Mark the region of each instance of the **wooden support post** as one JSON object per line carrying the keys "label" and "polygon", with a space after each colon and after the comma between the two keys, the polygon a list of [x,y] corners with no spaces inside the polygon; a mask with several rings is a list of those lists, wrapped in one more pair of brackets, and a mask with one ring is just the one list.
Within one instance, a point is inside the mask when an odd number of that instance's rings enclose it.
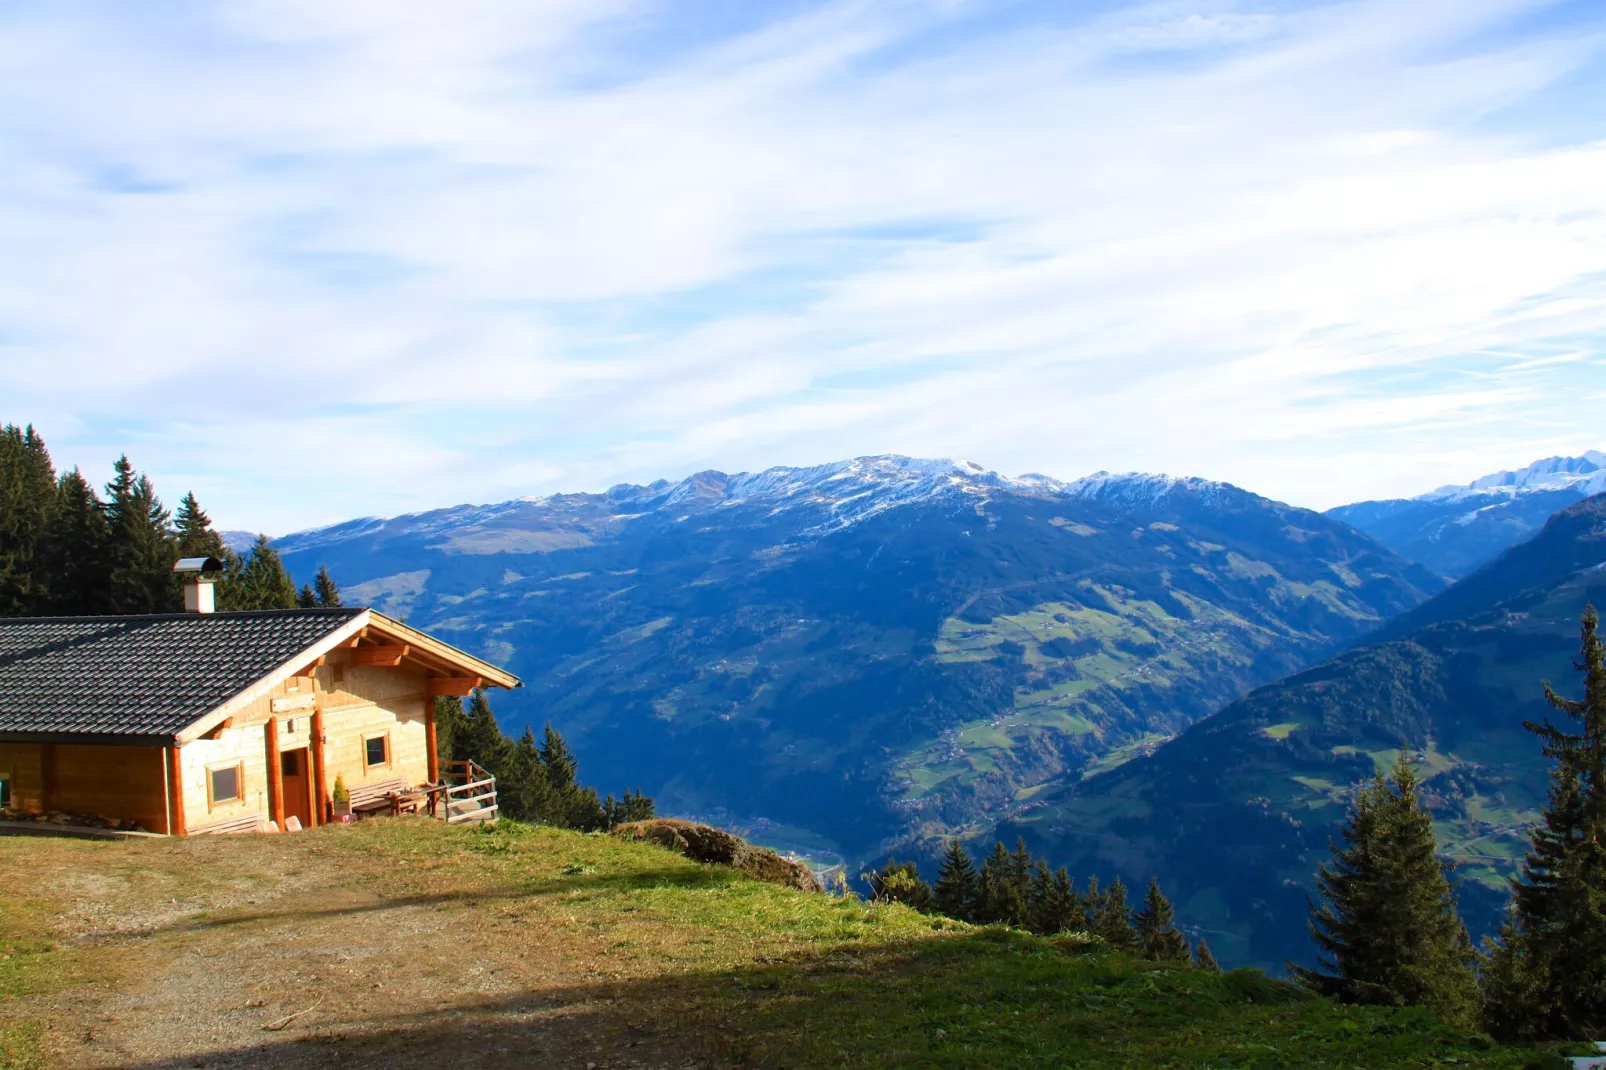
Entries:
{"label": "wooden support post", "polygon": [[56,808],[58,784],[57,751],[54,743],[46,743],[41,746],[40,752],[41,774],[41,810],[50,811]]}
{"label": "wooden support post", "polygon": [[168,748],[169,779],[171,784],[171,799],[172,811],[169,824],[169,834],[177,836],[186,835],[186,827],[181,755],[180,747],[176,744]]}
{"label": "wooden support post", "polygon": [[436,720],[434,697],[426,696],[424,700],[427,747],[427,777],[431,784],[438,783],[440,778]]}
{"label": "wooden support post", "polygon": [[320,696],[317,701],[311,721],[311,746],[312,780],[314,788],[314,804],[313,825],[328,823],[331,806],[325,776],[325,744],[322,702]]}
{"label": "wooden support post", "polygon": [[264,725],[267,768],[267,776],[269,811],[270,818],[279,829],[283,831],[285,816],[284,793],[281,760],[279,749],[277,719],[271,716]]}

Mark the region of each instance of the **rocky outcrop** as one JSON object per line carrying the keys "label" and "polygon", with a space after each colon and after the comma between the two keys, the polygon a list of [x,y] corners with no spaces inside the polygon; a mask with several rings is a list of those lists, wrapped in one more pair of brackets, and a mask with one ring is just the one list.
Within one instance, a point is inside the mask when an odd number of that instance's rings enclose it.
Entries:
{"label": "rocky outcrop", "polygon": [[823,887],[811,871],[802,863],[785,858],[773,850],[753,845],[730,833],[705,825],[677,819],[653,819],[618,826],[613,833],[625,839],[649,841],[674,850],[697,862],[728,865],[749,877],[805,891],[822,892]]}

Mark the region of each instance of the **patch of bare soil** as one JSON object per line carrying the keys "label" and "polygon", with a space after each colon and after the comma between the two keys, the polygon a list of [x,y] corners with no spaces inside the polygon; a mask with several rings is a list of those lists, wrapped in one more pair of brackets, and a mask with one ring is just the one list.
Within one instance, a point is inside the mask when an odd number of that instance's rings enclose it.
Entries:
{"label": "patch of bare soil", "polygon": [[185,1068],[396,1067],[665,1067],[701,1066],[695,1053],[651,1027],[651,1004],[633,996],[627,1015],[612,986],[619,973],[606,966],[608,926],[570,924],[545,900],[478,883],[457,869],[439,880],[429,866],[342,852],[323,856],[285,838],[241,836],[224,843],[166,842],[104,851],[104,865],[85,871],[84,845],[32,840],[26,849],[0,850],[0,888],[60,904],[55,937],[90,952],[107,980],[20,998],[6,1015],[43,1021],[55,1061],[65,1067]]}

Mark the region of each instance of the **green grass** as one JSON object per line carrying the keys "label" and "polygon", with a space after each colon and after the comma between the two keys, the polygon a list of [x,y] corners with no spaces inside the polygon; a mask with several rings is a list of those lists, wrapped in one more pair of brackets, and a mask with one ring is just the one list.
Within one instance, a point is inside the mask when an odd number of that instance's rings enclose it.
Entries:
{"label": "green grass", "polygon": [[[93,979],[82,960],[47,935],[50,912],[47,904],[37,900],[0,898],[0,1005],[19,998],[44,994]],[[0,1019],[0,1070],[34,1070],[48,1066],[43,1043],[43,1029],[37,1022]]]}
{"label": "green grass", "polygon": [[[217,873],[259,868],[268,880],[286,862],[309,868],[329,890],[358,885],[396,897],[437,901],[436,925],[459,926],[466,935],[493,929],[507,965],[530,952],[596,977],[595,987],[571,988],[561,997],[598,1022],[651,1022],[663,1041],[699,1055],[709,1067],[1417,1067],[1521,1068],[1533,1053],[1496,1047],[1480,1035],[1443,1026],[1419,1009],[1340,1007],[1250,970],[1217,974],[1107,954],[1083,954],[1077,946],[998,927],[977,928],[893,906],[798,892],[746,879],[724,867],[700,866],[653,846],[505,823],[494,829],[451,829],[420,821],[401,820],[322,829],[253,849],[253,837],[116,846],[50,844],[50,865],[125,876],[161,868],[201,903]],[[62,904],[12,899],[4,901],[0,1002],[84,980],[96,967],[97,944],[69,953],[41,935]],[[204,969],[208,948],[272,937],[261,906],[196,914],[167,969]],[[12,1070],[45,1066],[40,1027],[23,1022],[0,1031],[0,1065]],[[405,1005],[387,1008],[390,1032],[346,1039],[351,1058],[398,1043],[434,1005],[413,1016]],[[129,908],[165,901],[170,889],[147,880],[126,882]],[[320,924],[317,912],[291,912],[297,932]],[[19,872],[26,859],[0,847],[0,866]],[[127,954],[157,954],[165,945],[158,941],[130,944]],[[448,1039],[460,1056],[475,1041],[454,1030]],[[125,970],[162,968],[156,963],[130,963]]]}

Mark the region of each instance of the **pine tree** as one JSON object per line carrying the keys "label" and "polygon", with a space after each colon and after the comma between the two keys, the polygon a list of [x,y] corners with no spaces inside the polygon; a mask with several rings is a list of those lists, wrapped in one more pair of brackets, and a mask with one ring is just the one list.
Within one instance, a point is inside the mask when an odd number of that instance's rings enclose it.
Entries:
{"label": "pine tree", "polygon": [[181,501],[174,518],[174,529],[177,541],[178,556],[187,558],[196,557],[212,557],[221,560],[225,559],[225,547],[220,535],[213,529],[211,519],[200,506],[193,492],[188,492]]}
{"label": "pine tree", "polygon": [[50,603],[47,541],[57,509],[56,477],[51,459],[42,439],[31,426],[23,430],[11,425],[0,428],[0,616],[41,613]]}
{"label": "pine tree", "polygon": [[180,595],[171,570],[177,558],[177,546],[168,529],[169,516],[146,475],[136,473],[125,454],[115,463],[113,480],[106,486],[107,498],[104,506],[107,518],[109,553],[109,601],[113,612],[125,614],[171,612],[181,607]]}
{"label": "pine tree", "polygon": [[1026,921],[1026,891],[1017,880],[1018,866],[1016,858],[998,841],[994,850],[983,862],[980,877],[980,896],[975,920],[981,923],[999,923],[1021,927]]}
{"label": "pine tree", "polygon": [[1132,919],[1125,886],[1118,875],[1102,897],[1096,909],[1092,924],[1093,933],[1101,937],[1109,947],[1119,950],[1136,950],[1137,938],[1132,926]]}
{"label": "pine tree", "polygon": [[301,588],[296,597],[296,608],[317,608],[317,601],[315,593],[310,585],[304,584]]}
{"label": "pine tree", "polygon": [[509,767],[516,748],[501,731],[483,689],[476,689],[465,712],[465,729],[462,740],[453,742],[458,749],[457,760],[471,760],[499,778]]}
{"label": "pine tree", "polygon": [[1335,847],[1332,865],[1323,865],[1316,878],[1324,905],[1312,908],[1311,931],[1319,949],[1322,971],[1294,967],[1295,978],[1312,989],[1346,1001],[1395,1003],[1426,1006],[1448,1022],[1470,1022],[1477,1003],[1474,955],[1456,907],[1448,866],[1439,860],[1431,819],[1421,804],[1415,772],[1402,753],[1387,782],[1380,775],[1362,787],[1341,831],[1344,847]]}
{"label": "pine tree", "polygon": [[545,727],[542,742],[539,749],[540,759],[550,784],[559,797],[564,797],[574,790],[577,777],[577,761],[561,736],[548,721]]}
{"label": "pine tree", "polygon": [[266,535],[258,535],[248,556],[236,572],[225,576],[220,597],[230,610],[256,610],[289,609],[297,607],[297,591],[278,554],[271,546]]}
{"label": "pine tree", "polygon": [[1565,699],[1546,682],[1543,690],[1550,705],[1579,723],[1579,731],[1567,732],[1550,722],[1524,725],[1542,740],[1543,754],[1553,762],[1547,805],[1514,888],[1511,918],[1484,963],[1484,1026],[1506,1039],[1588,1039],[1606,1032],[1606,658],[1593,605],[1581,617],[1581,654],[1575,666],[1586,678],[1582,700]]}
{"label": "pine tree", "polygon": [[1188,962],[1189,948],[1185,938],[1173,925],[1173,907],[1160,890],[1157,880],[1151,876],[1143,907],[1135,916],[1138,944],[1146,958],[1163,962]]}
{"label": "pine tree", "polygon": [[1082,905],[1075,892],[1074,883],[1063,867],[1051,873],[1046,863],[1039,862],[1034,869],[1028,908],[1028,926],[1032,931],[1041,935],[1051,935],[1082,927]]}
{"label": "pine tree", "polygon": [[91,485],[76,468],[61,476],[57,484],[57,504],[48,538],[47,569],[51,578],[47,612],[63,615],[88,615],[110,613],[108,530],[103,506]]}
{"label": "pine tree", "polygon": [[1206,940],[1201,936],[1195,945],[1193,953],[1195,966],[1199,969],[1211,972],[1220,972],[1220,968]]}
{"label": "pine tree", "polygon": [[340,607],[342,603],[339,588],[329,573],[326,567],[320,566],[314,582],[314,589],[317,605],[324,608]]}
{"label": "pine tree", "polygon": [[933,889],[933,903],[939,913],[960,921],[972,921],[976,917],[979,895],[979,878],[970,856],[958,839],[950,840],[938,871],[938,877]]}

